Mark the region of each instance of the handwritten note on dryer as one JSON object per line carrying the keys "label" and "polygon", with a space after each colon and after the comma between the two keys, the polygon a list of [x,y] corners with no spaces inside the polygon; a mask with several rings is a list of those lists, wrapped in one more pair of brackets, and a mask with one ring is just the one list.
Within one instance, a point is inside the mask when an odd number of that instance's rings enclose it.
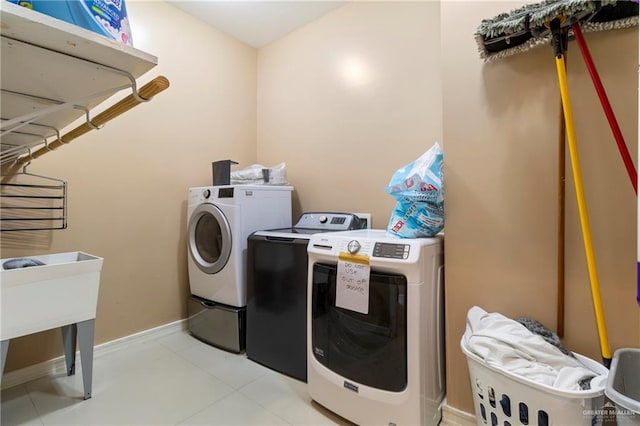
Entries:
{"label": "handwritten note on dryer", "polygon": [[370,266],[367,259],[350,259],[346,256],[341,256],[337,266],[336,293],[336,306],[365,314],[368,314],[369,304],[369,288]]}

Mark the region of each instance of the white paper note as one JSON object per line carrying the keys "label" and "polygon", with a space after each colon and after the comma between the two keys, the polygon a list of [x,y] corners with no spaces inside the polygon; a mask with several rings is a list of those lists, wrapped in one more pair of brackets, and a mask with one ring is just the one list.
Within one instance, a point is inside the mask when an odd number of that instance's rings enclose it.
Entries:
{"label": "white paper note", "polygon": [[366,314],[368,314],[369,304],[369,287],[370,267],[367,257],[366,262],[362,259],[348,259],[348,256],[341,256],[337,266],[336,293],[336,307],[342,308]]}

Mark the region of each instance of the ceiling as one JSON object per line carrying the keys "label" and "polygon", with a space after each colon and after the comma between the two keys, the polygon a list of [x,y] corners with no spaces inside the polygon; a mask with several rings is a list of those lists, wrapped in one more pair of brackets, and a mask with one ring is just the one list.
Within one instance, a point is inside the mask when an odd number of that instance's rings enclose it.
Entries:
{"label": "ceiling", "polygon": [[309,1],[305,0],[275,1],[250,1],[224,0],[220,1],[208,0],[167,0],[172,4],[187,13],[203,21],[217,29],[256,48],[260,48],[284,36],[294,30],[347,3],[347,1]]}

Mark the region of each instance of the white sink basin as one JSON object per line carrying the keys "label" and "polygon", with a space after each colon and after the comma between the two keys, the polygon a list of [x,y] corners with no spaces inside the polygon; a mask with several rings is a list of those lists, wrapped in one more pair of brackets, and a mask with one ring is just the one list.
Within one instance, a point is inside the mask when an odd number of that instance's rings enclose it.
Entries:
{"label": "white sink basin", "polygon": [[[8,340],[17,337],[95,318],[101,270],[104,259],[82,252],[69,252],[56,254],[28,257],[45,263],[45,265],[5,270],[0,270],[0,282],[1,286],[0,299],[1,314],[0,325],[0,341]],[[0,267],[6,261],[11,259],[0,259]]]}

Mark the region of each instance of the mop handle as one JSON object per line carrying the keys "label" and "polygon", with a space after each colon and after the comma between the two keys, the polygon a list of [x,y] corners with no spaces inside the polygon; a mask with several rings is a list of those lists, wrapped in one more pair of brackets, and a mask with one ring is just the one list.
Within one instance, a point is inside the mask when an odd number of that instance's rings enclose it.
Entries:
{"label": "mop handle", "polygon": [[610,364],[611,356],[601,298],[597,271],[591,236],[589,220],[583,186],[581,169],[580,165],[572,113],[572,109],[569,94],[563,55],[556,55],[556,65],[567,131],[568,143],[578,207],[589,276],[598,332],[600,339],[601,352],[605,366]]}
{"label": "mop handle", "polygon": [[576,40],[581,52],[586,66],[588,70],[597,93],[610,126],[621,156],[635,192],[637,196],[637,173],[623,136],[611,106],[605,90],[600,78],[581,30],[580,24],[576,23],[572,27]]}

